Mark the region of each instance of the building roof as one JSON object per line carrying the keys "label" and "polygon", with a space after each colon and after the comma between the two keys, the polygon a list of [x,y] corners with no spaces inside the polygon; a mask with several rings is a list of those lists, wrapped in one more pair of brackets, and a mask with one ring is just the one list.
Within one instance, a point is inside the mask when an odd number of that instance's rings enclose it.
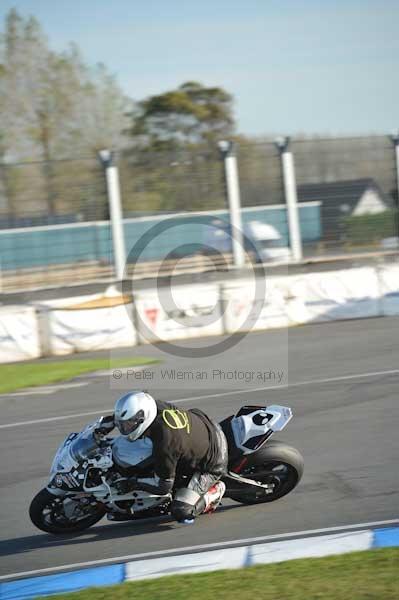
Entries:
{"label": "building roof", "polygon": [[297,187],[298,202],[313,201],[321,201],[331,207],[335,206],[338,208],[344,204],[348,205],[350,212],[352,212],[365,191],[371,189],[377,192],[383,202],[388,206],[389,202],[386,196],[377,183],[373,178],[364,178],[360,179],[346,180],[325,183],[303,184]]}
{"label": "building roof", "polygon": [[339,239],[342,232],[342,218],[346,216],[350,216],[355,210],[364,193],[368,190],[374,191],[382,203],[389,207],[390,203],[387,197],[373,178],[365,178],[361,179],[346,180],[327,183],[320,183],[299,185],[297,189],[298,202],[313,201],[321,201],[321,218],[323,234],[323,238]]}

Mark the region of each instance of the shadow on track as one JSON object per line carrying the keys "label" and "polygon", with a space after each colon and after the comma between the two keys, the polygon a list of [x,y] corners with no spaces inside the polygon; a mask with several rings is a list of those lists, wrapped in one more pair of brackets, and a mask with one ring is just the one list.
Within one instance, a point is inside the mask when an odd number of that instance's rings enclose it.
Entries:
{"label": "shadow on track", "polygon": [[[105,519],[101,524],[88,529],[84,531],[72,534],[62,534],[56,535],[41,533],[24,537],[6,539],[0,541],[0,556],[8,556],[21,554],[35,550],[52,548],[85,545],[93,542],[112,540],[117,538],[122,539],[127,537],[134,538],[135,536],[168,531],[185,526],[177,524],[169,517],[160,517],[146,520],[146,522],[134,521],[130,521],[108,524],[105,527]],[[233,505],[223,506],[218,509],[218,514],[240,506],[235,504]],[[206,514],[204,518],[210,518]]]}
{"label": "shadow on track", "polygon": [[0,543],[0,556],[6,556],[28,552],[39,549],[49,549],[62,546],[84,545],[91,542],[111,540],[116,538],[121,539],[138,535],[154,533],[162,533],[173,528],[170,524],[163,522],[153,523],[122,522],[115,524],[110,524],[106,526],[100,525],[91,528],[82,532],[71,534],[62,534],[56,535],[41,533],[24,537],[2,540]]}

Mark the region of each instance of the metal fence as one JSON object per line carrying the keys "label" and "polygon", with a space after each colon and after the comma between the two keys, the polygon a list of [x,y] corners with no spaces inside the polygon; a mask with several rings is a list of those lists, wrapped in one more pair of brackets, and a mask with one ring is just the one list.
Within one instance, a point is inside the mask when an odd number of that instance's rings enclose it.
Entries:
{"label": "metal fence", "polygon": [[304,244],[304,251],[307,256],[350,253],[368,250],[381,250],[390,245],[390,239],[398,235],[397,209],[398,205],[398,184],[394,145],[388,136],[350,138],[330,138],[292,141],[291,149],[295,158],[295,163],[298,203],[317,199],[321,202],[321,237],[317,244]]}
{"label": "metal fence", "polygon": [[225,204],[225,196],[223,174],[223,166],[217,151],[203,151],[149,152],[118,154],[117,161],[120,173],[123,212],[125,217],[142,216],[155,213],[169,213],[185,211],[200,211],[224,208]]}
{"label": "metal fence", "polygon": [[[107,192],[103,168],[96,158],[0,165],[0,252],[1,286],[3,292],[91,281],[113,277],[113,251]],[[320,259],[366,252],[381,252],[394,248],[398,237],[398,166],[395,159],[395,147],[388,135],[354,138],[292,139],[288,148],[294,158],[300,231],[304,258]],[[149,276],[167,256],[172,267],[176,267],[176,259],[182,259],[173,249],[193,246],[185,263],[186,268],[200,270],[209,267],[204,253],[197,250],[208,243],[204,217],[211,223],[229,223],[223,160],[216,150],[166,152],[127,152],[117,154],[126,245],[128,254],[148,229],[168,217],[173,226],[149,246],[143,254],[136,275]],[[281,151],[274,142],[245,141],[236,145],[243,225],[255,222],[272,225],[280,235],[280,247],[292,244],[287,213]],[[228,265],[232,258],[227,246],[223,251]]]}

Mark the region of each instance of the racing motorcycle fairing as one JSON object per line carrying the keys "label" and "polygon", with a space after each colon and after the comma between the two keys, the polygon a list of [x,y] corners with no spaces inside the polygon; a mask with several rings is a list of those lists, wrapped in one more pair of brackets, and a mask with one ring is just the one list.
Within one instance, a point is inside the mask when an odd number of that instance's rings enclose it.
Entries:
{"label": "racing motorcycle fairing", "polygon": [[[88,477],[91,469],[96,470],[96,474],[113,466],[111,447],[107,446],[100,447],[98,441],[95,436],[95,432],[98,425],[99,421],[94,421],[88,425],[79,433],[70,433],[58,449],[54,458],[50,471],[50,480],[47,488],[54,493],[65,492],[87,492],[92,493],[97,486],[92,483],[89,486]],[[97,481],[101,488],[100,480]]]}
{"label": "racing motorcycle fairing", "polygon": [[114,461],[123,468],[127,468],[139,466],[145,461],[149,461],[152,457],[152,452],[153,446],[152,442],[148,437],[140,438],[133,442],[129,441],[126,437],[120,436],[113,441],[112,450]]}
{"label": "racing motorcycle fairing", "polygon": [[292,418],[292,410],[288,407],[277,405],[271,405],[266,407],[249,405],[241,408],[235,416],[231,420],[231,427],[233,434],[234,442],[237,448],[241,450],[244,455],[252,453],[258,450],[270,437],[274,432],[282,430]]}
{"label": "racing motorcycle fairing", "polygon": [[[126,469],[140,465],[145,465],[152,455],[152,442],[146,437],[132,443],[121,435],[114,439],[98,436],[99,429],[101,422],[101,418],[86,426],[80,433],[70,433],[59,447],[54,458],[50,472],[50,478],[47,488],[51,493],[59,496],[71,495],[75,497],[93,496],[114,512],[125,512],[118,503],[127,503],[131,514],[159,504],[165,501],[165,497],[155,495],[139,489],[125,491],[123,484],[127,479],[122,473]],[[147,477],[139,479],[144,483],[154,487],[158,485],[158,477]],[[121,466],[121,472],[117,470]]]}

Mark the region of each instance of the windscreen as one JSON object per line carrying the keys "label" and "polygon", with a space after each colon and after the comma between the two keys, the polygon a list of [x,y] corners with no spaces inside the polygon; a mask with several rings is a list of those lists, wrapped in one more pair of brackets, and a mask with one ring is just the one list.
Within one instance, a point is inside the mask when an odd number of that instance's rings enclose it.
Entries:
{"label": "windscreen", "polygon": [[89,458],[93,457],[98,451],[98,445],[95,439],[94,440],[93,432],[89,431],[88,432],[84,431],[72,441],[70,448],[71,455],[76,461],[80,461]]}
{"label": "windscreen", "polygon": [[53,474],[57,472],[67,472],[76,466],[76,462],[79,462],[87,458],[90,458],[96,454],[98,449],[98,445],[93,435],[101,420],[96,420],[89,424],[79,433],[70,433],[58,449],[52,463],[50,473]]}

